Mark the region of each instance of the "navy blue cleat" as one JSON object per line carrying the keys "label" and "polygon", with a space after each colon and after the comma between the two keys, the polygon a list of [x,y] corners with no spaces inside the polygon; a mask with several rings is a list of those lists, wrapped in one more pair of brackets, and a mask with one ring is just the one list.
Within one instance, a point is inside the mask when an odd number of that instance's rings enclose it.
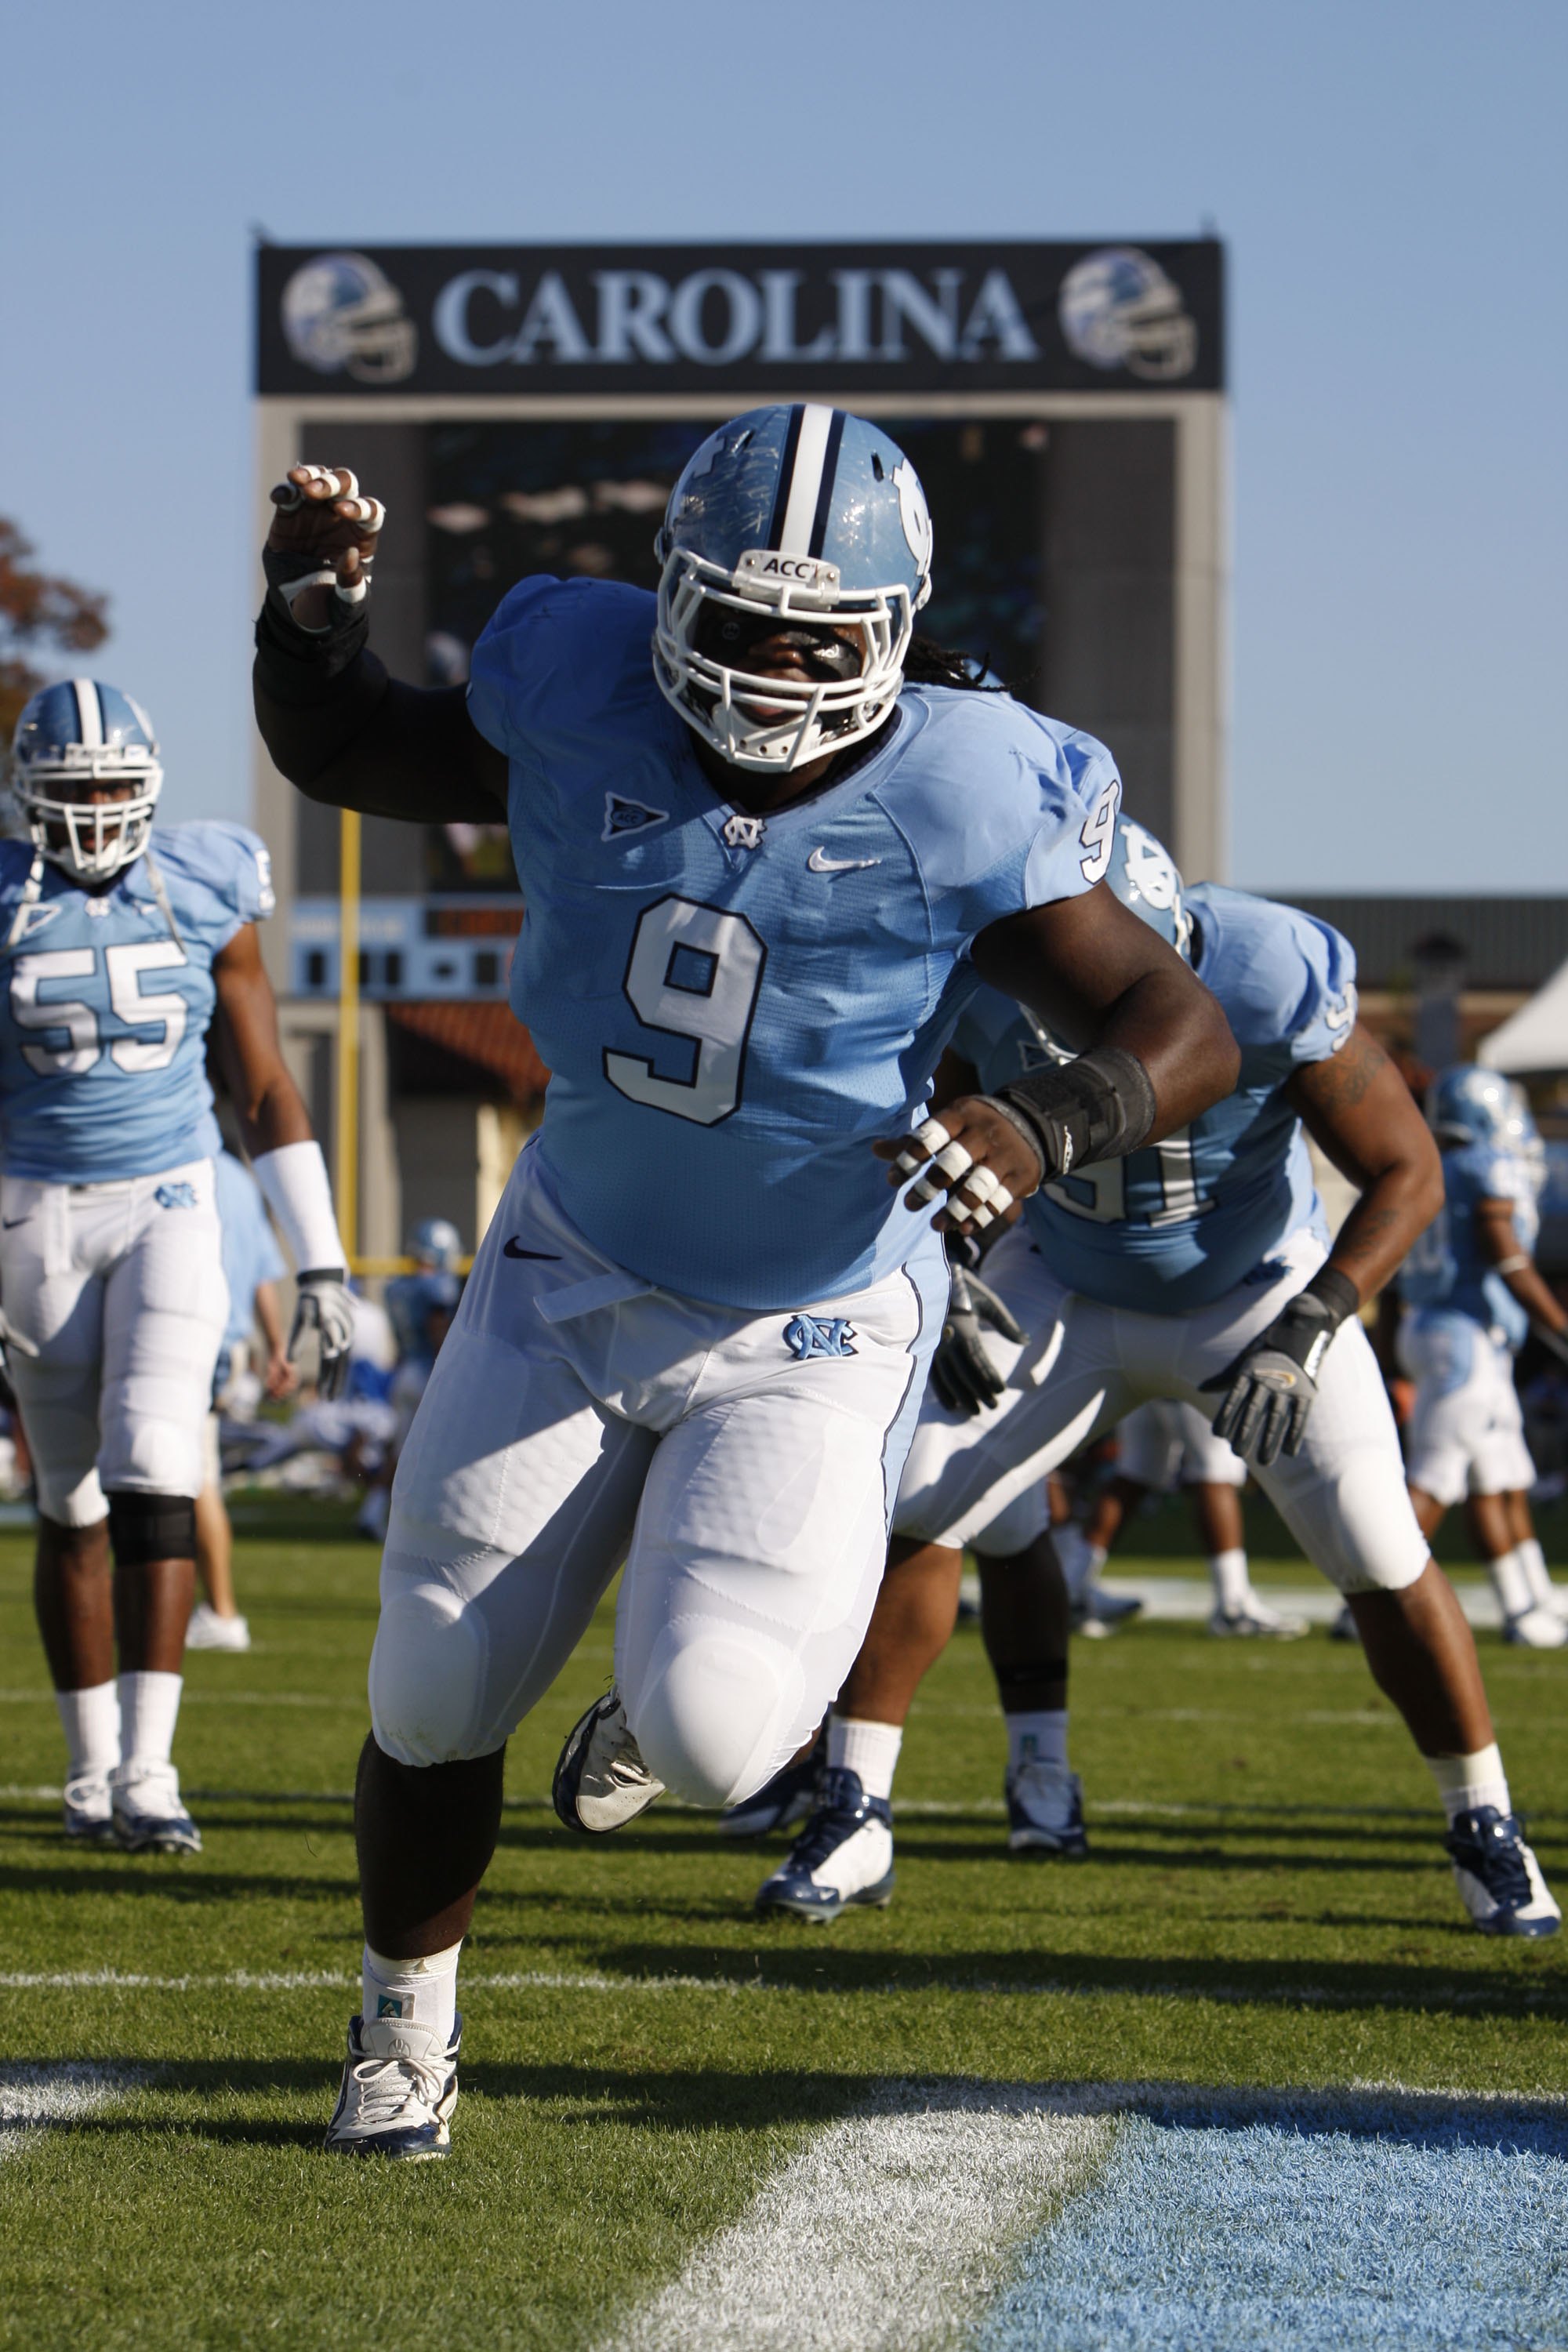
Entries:
{"label": "navy blue cleat", "polygon": [[820,1733],[804,1757],[789,1761],[749,1798],[721,1812],[717,1824],[721,1832],[734,1838],[760,1838],[805,1819],[814,1810],[822,1772],[825,1744]]}
{"label": "navy blue cleat", "polygon": [[1461,1897],[1477,1928],[1488,1935],[1543,1937],[1558,1933],[1562,1916],[1516,1818],[1488,1805],[1457,1815],[1444,1839]]}
{"label": "navy blue cleat", "polygon": [[846,1769],[829,1769],[823,1773],[818,1804],[779,1869],[763,1883],[755,1900],[760,1912],[781,1911],[825,1925],[853,1906],[887,1906],[894,1886],[891,1803],[867,1796],[858,1775]]}
{"label": "navy blue cleat", "polygon": [[458,2016],[449,2043],[443,2045],[437,2033],[398,2018],[368,2021],[355,2015],[349,2026],[348,2051],[338,2101],[323,2143],[327,2150],[403,2161],[444,2158],[449,2147],[449,2119],[458,2096],[457,2069],[462,2026]]}
{"label": "navy blue cleat", "polygon": [[1076,1773],[1032,1759],[1008,1770],[1004,1785],[1008,1814],[1008,1847],[1011,1852],[1080,1860],[1089,1853],[1084,1822],[1081,1781]]}

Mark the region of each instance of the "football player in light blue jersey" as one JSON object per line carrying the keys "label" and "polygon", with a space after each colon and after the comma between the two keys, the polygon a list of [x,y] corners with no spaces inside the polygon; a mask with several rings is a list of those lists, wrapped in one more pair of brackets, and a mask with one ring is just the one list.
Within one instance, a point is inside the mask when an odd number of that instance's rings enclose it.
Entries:
{"label": "football player in light blue jersey", "polygon": [[[1185,950],[1225,1008],[1242,1053],[1236,1091],[1156,1145],[1048,1181],[987,1257],[983,1298],[967,1302],[959,1285],[894,1513],[895,1545],[865,1644],[831,1717],[820,1804],[758,1902],[821,1921],[856,1902],[885,1903],[892,1886],[891,1782],[902,1727],[917,1685],[952,1631],[963,1547],[982,1557],[983,1626],[1009,1728],[1009,1844],[1016,1850],[1078,1856],[1086,1851],[1080,1789],[1067,1751],[1067,1593],[1046,1534],[1045,1475],[1146,1399],[1173,1397],[1202,1410],[1244,1457],[1308,1556],[1347,1596],[1377,1681],[1403,1714],[1442,1796],[1455,1878],[1472,1919],[1487,1933],[1552,1934],[1560,1915],[1512,1814],[1470,1631],[1412,1512],[1391,1409],[1356,1307],[1383,1285],[1440,1202],[1440,1173],[1430,1133],[1396,1070],[1355,1018],[1353,954],[1336,931],[1299,910],[1211,885],[1184,894],[1172,861],[1142,830],[1121,819],[1109,880],[1136,913]],[[1048,1029],[991,994],[968,1010],[955,1036],[986,1089],[1005,1091],[1011,1072],[1061,1051]],[[1301,1135],[1302,1124],[1362,1192],[1331,1250]]]}
{"label": "football player in light blue jersey", "polygon": [[[458,1951],[497,1832],[504,1741],[557,1675],[620,1561],[616,1688],[574,1728],[556,1772],[556,1808],[574,1828],[613,1830],[669,1785],[690,1801],[722,1807],[762,1785],[816,1725],[859,1645],[885,1557],[886,1524],[948,1288],[929,1203],[951,1192],[942,1223],[989,1219],[1058,1167],[1180,1126],[1229,1088],[1237,1064],[1222,1016],[1180,960],[1101,888],[1121,787],[1103,746],[973,685],[965,665],[933,653],[911,674],[914,618],[929,594],[932,527],[916,473],[882,427],[814,403],[750,412],[707,435],[669,497],[658,598],[605,581],[528,579],[509,593],[475,650],[467,698],[397,685],[365,649],[366,578],[382,512],[342,470],[298,466],[276,493],[257,667],[258,717],[276,763],[313,796],[426,823],[507,815],[528,912],[513,961],[513,1001],[553,1073],[542,1129],[518,1161],[411,1432],[394,1489],[356,1816],[365,1919],[364,1993],[328,2145],[411,2158],[440,2153],[456,2090]],[[1028,1002],[1087,1048],[1078,1064],[948,1108],[940,1133],[919,1129],[937,1057],[983,979]]]}
{"label": "football player in light blue jersey", "polygon": [[1455,1066],[1434,1080],[1428,1112],[1442,1154],[1446,1202],[1438,1218],[1413,1250],[1398,1278],[1405,1312],[1399,1337],[1399,1359],[1416,1386],[1407,1447],[1407,1475],[1418,1520],[1430,1538],[1452,1504],[1465,1499],[1470,1537],[1494,1583],[1508,1640],[1526,1647],[1558,1648],[1568,1643],[1568,1629],[1531,1517],[1527,1494],[1535,1478],[1513,1376],[1513,1356],[1534,1326],[1549,1345],[1563,1352],[1568,1318],[1532,1262],[1539,1224],[1532,1146],[1538,1139],[1530,1110],[1501,1074],[1473,1066]]}
{"label": "football player in light blue jersey", "polygon": [[36,1604],[68,1745],[65,1825],[70,1836],[141,1851],[200,1848],[171,1759],[195,1554],[194,1500],[204,1481],[204,1429],[227,1305],[212,1162],[220,1144],[203,1055],[213,1024],[258,1175],[301,1270],[295,1335],[315,1328],[327,1380],[349,1329],[342,1255],[321,1153],[279,1050],[274,1005],[254,925],[273,905],[264,845],[242,827],[214,822],[152,831],[163,774],[147,715],[119,689],[81,678],[42,689],[22,710],[12,747],[9,782],[24,837],[0,840],[0,1322],[37,1474],[39,1517]]}
{"label": "football player in light blue jersey", "polygon": [[389,1395],[396,1415],[395,1431],[369,1485],[354,1522],[357,1533],[379,1542],[384,1538],[397,1460],[456,1310],[463,1286],[457,1272],[462,1252],[458,1229],[446,1219],[424,1219],[410,1237],[407,1255],[415,1260],[416,1271],[395,1276],[386,1284],[383,1300],[397,1342],[398,1360]]}

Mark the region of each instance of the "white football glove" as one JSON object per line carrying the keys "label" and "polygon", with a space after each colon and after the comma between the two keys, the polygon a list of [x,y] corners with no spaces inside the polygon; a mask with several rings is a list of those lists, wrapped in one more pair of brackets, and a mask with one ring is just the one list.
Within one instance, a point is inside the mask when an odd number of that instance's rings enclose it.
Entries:
{"label": "white football glove", "polygon": [[340,1394],[347,1377],[354,1325],[354,1302],[339,1270],[308,1272],[298,1276],[298,1300],[287,1352],[290,1362],[295,1359],[302,1334],[314,1333],[319,1351],[317,1383],[321,1396],[329,1401]]}

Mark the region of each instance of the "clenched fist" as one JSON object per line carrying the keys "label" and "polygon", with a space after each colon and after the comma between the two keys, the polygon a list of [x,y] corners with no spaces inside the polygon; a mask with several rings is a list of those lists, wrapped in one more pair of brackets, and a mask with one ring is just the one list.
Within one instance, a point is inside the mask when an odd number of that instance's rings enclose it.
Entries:
{"label": "clenched fist", "polygon": [[987,1097],[960,1097],[906,1139],[873,1144],[877,1156],[895,1162],[889,1181],[897,1187],[914,1178],[904,1204],[914,1210],[947,1192],[947,1204],[931,1222],[938,1230],[968,1233],[986,1227],[1038,1188],[1045,1171],[1038,1153],[1017,1123]]}
{"label": "clenched fist", "polygon": [[353,616],[368,597],[372,565],[385,511],[380,500],[362,495],[354,474],[348,469],[300,464],[270,492],[274,513],[262,559],[268,587],[296,627],[321,635]]}

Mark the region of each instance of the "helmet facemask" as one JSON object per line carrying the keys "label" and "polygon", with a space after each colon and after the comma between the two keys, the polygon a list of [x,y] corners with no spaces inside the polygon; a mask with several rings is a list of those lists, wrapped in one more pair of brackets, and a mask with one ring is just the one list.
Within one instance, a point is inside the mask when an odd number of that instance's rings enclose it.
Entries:
{"label": "helmet facemask", "polygon": [[[36,851],[78,883],[89,887],[108,882],[145,853],[163,779],[162,765],[140,749],[68,745],[42,760],[15,763],[11,786]],[[94,785],[129,788],[112,800],[92,800],[84,796]]]}
{"label": "helmet facemask", "polygon": [[[914,602],[901,583],[864,591],[843,591],[838,567],[812,557],[784,557],[767,550],[745,551],[733,572],[682,547],[668,548],[662,535],[658,551],[663,559],[654,647],[656,678],[667,698],[698,734],[733,766],[782,775],[861,740],[881,724],[896,702],[913,626]],[[815,666],[832,674],[813,678],[772,676],[742,667],[750,646],[793,628],[806,631],[822,645]],[[737,615],[742,626],[735,663],[721,658],[726,615]]]}

